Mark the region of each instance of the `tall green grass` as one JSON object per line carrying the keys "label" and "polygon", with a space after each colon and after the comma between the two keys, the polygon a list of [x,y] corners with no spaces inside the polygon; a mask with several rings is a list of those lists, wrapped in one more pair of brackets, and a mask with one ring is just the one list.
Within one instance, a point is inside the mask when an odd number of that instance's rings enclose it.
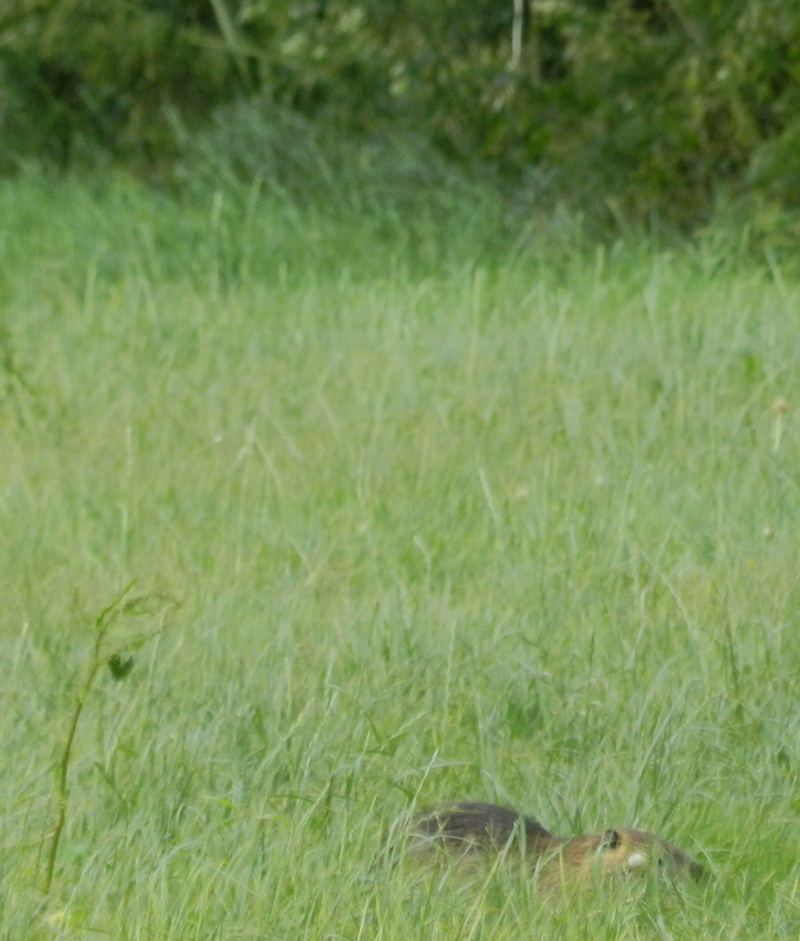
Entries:
{"label": "tall green grass", "polygon": [[[55,181],[31,174],[0,185],[0,242],[3,585],[0,808],[0,936],[7,938],[237,939],[250,938],[789,938],[800,930],[798,875],[800,737],[798,611],[798,285],[791,273],[747,257],[727,234],[663,251],[632,240],[591,250],[565,221],[519,229],[485,193],[405,209],[297,203],[263,185],[156,194],[124,179]],[[381,852],[409,809],[456,797],[518,805],[561,834],[629,824],[659,832],[698,856],[715,878],[694,890],[590,894],[566,909],[541,900],[515,875],[489,874],[472,882],[385,865]],[[141,651],[126,683],[99,678],[87,700],[71,755],[69,804],[52,890],[43,902],[38,887],[57,802],[53,777],[98,612],[135,577],[138,589],[180,600],[162,636]]]}

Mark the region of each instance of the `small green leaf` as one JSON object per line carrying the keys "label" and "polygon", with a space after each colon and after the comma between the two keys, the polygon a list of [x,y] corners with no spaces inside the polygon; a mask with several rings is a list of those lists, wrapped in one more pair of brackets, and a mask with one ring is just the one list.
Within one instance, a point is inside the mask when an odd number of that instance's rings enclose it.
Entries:
{"label": "small green leaf", "polygon": [[133,655],[124,659],[120,654],[114,654],[108,661],[108,666],[112,675],[115,680],[121,680],[128,676],[133,667],[134,661]]}

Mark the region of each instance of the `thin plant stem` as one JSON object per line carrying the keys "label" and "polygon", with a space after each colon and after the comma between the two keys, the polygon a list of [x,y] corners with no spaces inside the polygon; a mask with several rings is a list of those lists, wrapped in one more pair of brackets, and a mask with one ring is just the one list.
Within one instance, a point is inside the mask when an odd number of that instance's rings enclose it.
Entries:
{"label": "thin plant stem", "polygon": [[66,820],[68,797],[68,774],[73,745],[79,722],[85,703],[100,664],[96,659],[92,663],[82,688],[76,697],[69,728],[59,761],[57,781],[57,816],[51,835],[47,858],[43,888],[44,894],[49,894],[52,884],[59,843]]}
{"label": "thin plant stem", "polygon": [[109,629],[114,622],[121,609],[121,604],[134,583],[132,581],[111,603],[98,614],[94,627],[94,641],[85,679],[76,695],[69,726],[59,759],[56,789],[57,813],[55,823],[51,831],[42,889],[46,896],[51,891],[60,840],[66,822],[69,796],[68,778],[73,746],[82,713],[98,671],[106,660],[102,651],[103,642]]}

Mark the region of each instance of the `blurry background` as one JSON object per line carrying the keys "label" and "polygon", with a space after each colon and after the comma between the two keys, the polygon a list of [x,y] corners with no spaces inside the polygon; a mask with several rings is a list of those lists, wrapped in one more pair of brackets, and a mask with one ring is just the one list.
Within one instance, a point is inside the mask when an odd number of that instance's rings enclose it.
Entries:
{"label": "blurry background", "polygon": [[0,168],[7,173],[33,157],[62,165],[120,160],[140,173],[163,176],[203,128],[229,140],[245,171],[264,173],[253,161],[267,160],[269,174],[292,176],[314,146],[339,152],[343,161],[404,161],[404,154],[429,150],[512,189],[516,204],[545,208],[556,203],[576,205],[602,227],[629,219],[694,229],[716,211],[743,212],[756,226],[774,227],[776,215],[797,208],[800,178],[800,7],[782,0],[282,0],[5,0],[0,18]]}

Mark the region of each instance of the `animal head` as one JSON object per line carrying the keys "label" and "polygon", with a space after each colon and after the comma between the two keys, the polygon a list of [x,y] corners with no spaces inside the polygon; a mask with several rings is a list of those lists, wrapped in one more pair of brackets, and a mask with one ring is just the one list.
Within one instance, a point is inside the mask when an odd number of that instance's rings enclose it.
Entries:
{"label": "animal head", "polygon": [[648,832],[626,828],[611,828],[601,834],[582,836],[566,841],[556,856],[546,866],[550,879],[556,868],[563,876],[588,874],[592,872],[632,874],[654,872],[670,876],[687,875],[696,879],[702,876],[703,870],[693,858],[676,846]]}

